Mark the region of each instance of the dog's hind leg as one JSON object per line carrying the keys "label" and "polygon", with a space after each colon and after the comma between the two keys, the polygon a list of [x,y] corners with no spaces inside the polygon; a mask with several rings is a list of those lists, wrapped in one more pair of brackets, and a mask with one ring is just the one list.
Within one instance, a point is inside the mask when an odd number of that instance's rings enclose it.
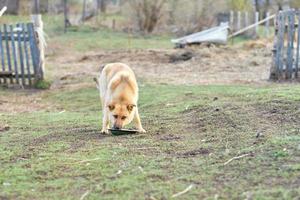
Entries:
{"label": "dog's hind leg", "polygon": [[146,133],[147,132],[143,129],[140,118],[138,111],[138,109],[136,106],[135,111],[134,120],[136,128],[137,128],[138,132],[142,133]]}

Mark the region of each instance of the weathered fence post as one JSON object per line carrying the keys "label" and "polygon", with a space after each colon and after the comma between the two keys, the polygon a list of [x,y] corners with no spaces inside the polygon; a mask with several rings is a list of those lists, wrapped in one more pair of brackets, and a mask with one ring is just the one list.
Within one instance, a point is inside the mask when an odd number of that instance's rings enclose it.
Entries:
{"label": "weathered fence post", "polygon": [[240,30],[241,28],[241,13],[242,12],[238,11],[237,16],[237,30]]}
{"label": "weathered fence post", "polygon": [[249,24],[249,15],[247,11],[245,12],[244,13],[244,24],[245,22],[244,27],[247,27]]}
{"label": "weathered fence post", "polygon": [[[267,20],[266,24],[265,25],[265,34],[268,38],[270,34],[270,20]],[[269,18],[270,17],[270,13],[268,11],[266,14],[266,18]]]}
{"label": "weathered fence post", "polygon": [[[290,80],[298,78],[299,57],[300,39],[300,29],[299,25],[300,19],[300,11],[296,11],[292,9],[287,11],[280,11],[277,15],[277,19],[275,25],[275,35],[272,65],[270,72],[270,79],[275,80],[280,80],[285,79]],[[295,38],[296,32],[298,36],[296,41]],[[298,20],[298,24],[294,23]],[[296,47],[293,45],[297,45]]]}
{"label": "weathered fence post", "polygon": [[290,10],[287,14],[288,14],[287,19],[288,17],[288,35],[287,52],[286,70],[286,79],[290,79],[292,78],[293,70],[293,66],[294,60],[293,62],[294,54],[294,45],[295,25],[295,14],[294,10]]}
{"label": "weathered fence post", "polygon": [[36,15],[32,15],[32,19],[34,26],[34,28],[36,35],[35,39],[36,38],[39,51],[39,55],[37,55],[38,61],[37,75],[36,80],[42,80],[44,75],[45,65],[45,60],[44,49],[46,45],[43,28],[43,22],[40,14]]}
{"label": "weathered fence post", "polygon": [[299,9],[296,13],[296,15],[298,20],[297,29],[298,27],[297,38],[298,36],[297,41],[296,59],[295,72],[295,77],[297,80],[298,76],[299,66],[300,59],[299,61],[300,54],[299,56],[300,52],[300,11]]}
{"label": "weathered fence post", "polygon": [[[258,23],[259,21],[259,12],[255,12],[255,23]],[[259,27],[260,26],[256,25],[255,30],[255,37],[258,37]]]}
{"label": "weathered fence post", "polygon": [[230,26],[232,29],[233,32],[234,30],[235,27],[234,26],[234,12],[232,11],[230,11]]}

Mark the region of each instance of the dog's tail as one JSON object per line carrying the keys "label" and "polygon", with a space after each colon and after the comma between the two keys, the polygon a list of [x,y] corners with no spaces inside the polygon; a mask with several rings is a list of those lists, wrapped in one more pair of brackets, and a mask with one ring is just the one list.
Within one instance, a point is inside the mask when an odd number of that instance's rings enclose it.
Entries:
{"label": "dog's tail", "polygon": [[96,77],[94,77],[93,80],[95,81],[97,89],[100,90],[100,88],[99,79]]}
{"label": "dog's tail", "polygon": [[[95,80],[96,86],[98,89],[99,91],[100,89],[99,78],[95,77],[93,78],[94,82]],[[100,65],[99,70],[101,74],[103,70],[106,65],[107,64],[104,64]]]}

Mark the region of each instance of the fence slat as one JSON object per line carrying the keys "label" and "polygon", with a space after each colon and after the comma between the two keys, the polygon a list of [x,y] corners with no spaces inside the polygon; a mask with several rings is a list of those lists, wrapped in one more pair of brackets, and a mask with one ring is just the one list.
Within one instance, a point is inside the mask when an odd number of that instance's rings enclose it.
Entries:
{"label": "fence slat", "polygon": [[244,13],[244,24],[245,22],[244,27],[248,27],[249,25],[249,15],[247,11],[245,12]]}
{"label": "fence slat", "polygon": [[[30,59],[29,57],[28,46],[26,41],[23,41],[24,43],[25,60],[26,64],[28,77],[28,81],[30,86],[32,85],[31,74],[29,59]],[[21,25],[22,29],[23,37],[25,37],[28,32],[29,31],[25,31],[26,29],[26,28],[25,24],[23,24]]]}
{"label": "fence slat", "polygon": [[287,14],[288,22],[288,29],[287,54],[287,60],[286,65],[287,63],[286,72],[286,79],[290,79],[292,78],[293,70],[293,61],[294,55],[293,57],[294,51],[294,47],[295,23],[295,14],[293,10],[292,10]]}
{"label": "fence slat", "polygon": [[37,72],[38,64],[37,57],[36,59],[37,56],[35,52],[36,52],[35,48],[34,39],[33,41],[34,33],[34,32],[32,24],[28,23],[27,25],[27,29],[29,34],[30,41],[29,41],[30,46],[30,50],[32,62],[35,76],[36,76]]}
{"label": "fence slat", "polygon": [[234,12],[232,11],[230,11],[230,27],[232,27],[233,32],[235,30],[234,23]]}
{"label": "fence slat", "polygon": [[[270,20],[267,20],[266,24],[265,25],[265,34],[268,38],[270,34]],[[270,13],[268,11],[266,14],[266,18],[269,18],[270,17]]]}
{"label": "fence slat", "polygon": [[240,30],[241,28],[241,13],[242,12],[238,11],[237,16],[237,30]]}
{"label": "fence slat", "polygon": [[[257,24],[259,21],[259,12],[255,12],[255,24]],[[259,30],[259,26],[257,25],[256,25],[255,30],[255,35],[257,38]]]}
{"label": "fence slat", "polygon": [[[1,58],[1,62],[2,70],[5,71],[6,69],[5,68],[4,55],[4,51],[2,43],[3,39],[2,38],[2,33],[1,31],[0,33],[0,44]],[[3,77],[3,82],[6,83],[6,81],[7,81],[5,77]],[[1,28],[0,26],[0,32],[1,30]]]}
{"label": "fence slat", "polygon": [[[4,31],[5,40],[6,48],[6,55],[8,67],[9,71],[12,72],[11,60],[10,49],[9,43],[8,40],[9,42],[9,37],[7,29],[8,29],[6,24],[3,25]],[[10,78],[10,82],[12,85],[13,81],[13,79],[11,76]]]}
{"label": "fence slat", "polygon": [[297,45],[296,58],[295,73],[295,78],[298,78],[299,65],[299,61],[300,45],[300,12],[297,12],[298,24],[298,32],[297,37],[298,35],[297,41]]}
{"label": "fence slat", "polygon": [[[21,74],[22,85],[24,86],[25,84],[24,69],[23,54],[22,48],[21,37],[21,32],[22,34],[21,30],[18,30],[17,32],[18,44],[19,56],[20,60]],[[20,24],[17,24],[16,26],[17,28],[21,28]]]}
{"label": "fence slat", "polygon": [[13,56],[12,59],[13,57],[14,68],[16,76],[16,83],[19,84],[19,76],[17,58],[16,49],[14,37],[13,27],[14,26],[10,25],[9,26],[11,33],[10,31],[11,36],[10,34],[11,39],[12,55]]}
{"label": "fence slat", "polygon": [[277,78],[280,78],[281,75],[283,70],[283,54],[284,38],[285,22],[285,18],[283,13],[281,12],[280,11],[277,18],[278,28],[278,32],[276,50],[276,59],[277,73],[279,73]]}

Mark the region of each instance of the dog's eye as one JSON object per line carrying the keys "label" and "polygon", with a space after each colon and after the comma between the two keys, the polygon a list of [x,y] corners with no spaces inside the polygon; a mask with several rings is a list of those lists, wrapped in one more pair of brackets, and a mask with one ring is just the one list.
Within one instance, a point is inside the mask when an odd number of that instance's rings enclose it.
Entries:
{"label": "dog's eye", "polygon": [[126,119],[126,116],[122,116],[121,119],[124,120]]}
{"label": "dog's eye", "polygon": [[113,115],[113,116],[116,120],[118,117],[118,115]]}

